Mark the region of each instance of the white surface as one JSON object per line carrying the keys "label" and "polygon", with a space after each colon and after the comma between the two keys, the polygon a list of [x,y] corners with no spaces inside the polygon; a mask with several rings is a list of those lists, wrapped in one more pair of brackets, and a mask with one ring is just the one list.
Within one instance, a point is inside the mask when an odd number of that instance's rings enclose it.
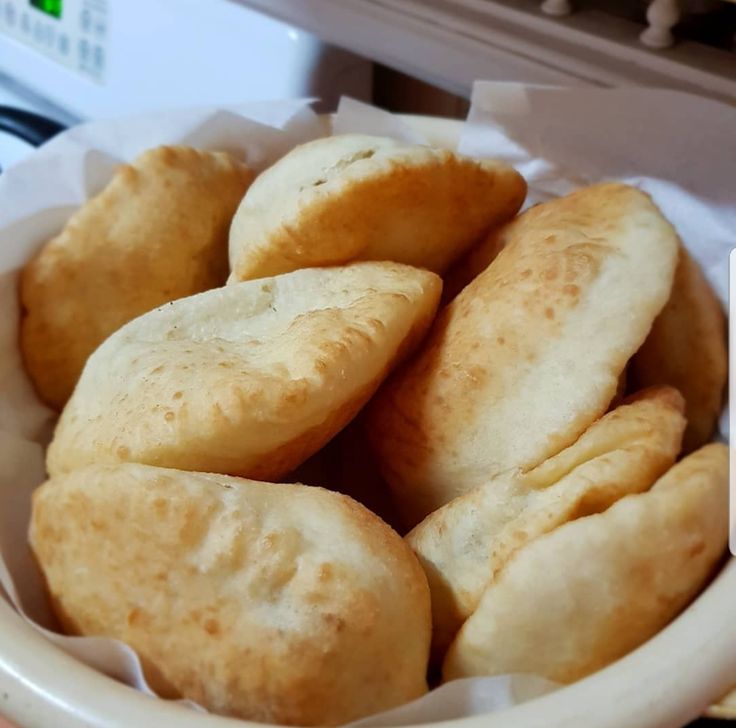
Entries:
{"label": "white surface", "polygon": [[722,98],[736,99],[736,55],[692,43],[682,42],[669,53],[655,53],[641,45],[638,36],[642,26],[587,8],[585,2],[579,2],[574,13],[564,19],[550,18],[540,11],[539,0],[234,0],[309,30],[331,42],[351,49],[453,92],[468,96],[474,79],[569,85],[588,84],[609,86],[638,85],[674,88]]}
{"label": "white surface", "polygon": [[1,172],[26,157],[33,151],[33,147],[29,144],[7,133],[0,131],[0,172]]}
{"label": "white surface", "polygon": [[[197,105],[238,103],[242,101],[317,96],[336,102],[340,91],[361,96],[369,92],[370,66],[353,55],[327,47],[314,36],[226,0],[66,0],[60,21],[30,7],[28,0],[3,0],[0,4],[0,69],[36,92],[82,118],[95,118]],[[67,38],[68,54],[60,54],[59,42]],[[5,10],[9,5],[14,8],[12,28]],[[24,13],[28,18],[28,33],[20,28]],[[92,8],[89,31],[85,21]]]}
{"label": "white surface", "polygon": [[[0,178],[0,272],[5,271],[2,290],[10,297],[0,308],[0,357],[0,429],[6,432],[0,439],[0,548],[30,614],[43,621],[43,601],[38,576],[17,544],[23,541],[27,519],[29,488],[40,478],[41,452],[34,445],[18,441],[19,437],[42,439],[47,413],[30,397],[15,346],[18,314],[12,303],[14,273],[43,239],[60,227],[73,208],[100,188],[109,177],[116,158],[130,158],[142,148],[165,140],[238,149],[259,169],[273,160],[283,146],[322,131],[298,105],[250,107],[251,122],[228,111],[218,113],[194,111],[161,117],[93,123],[73,130]],[[588,679],[514,707],[505,706],[546,689],[535,680],[485,679],[454,683],[419,702],[360,723],[364,725],[406,725],[443,719],[455,726],[478,728],[590,726],[594,727],[667,728],[688,722],[728,688],[736,675],[736,624],[732,618],[736,591],[736,567],[732,562],[709,588],[684,614],[639,650]],[[640,111],[633,100],[599,91],[595,106],[603,116],[609,103],[626,110],[588,135],[587,118],[577,113],[565,120],[566,109],[573,112],[577,96],[571,92],[479,85],[472,111],[473,123],[461,137],[461,146],[476,145],[477,152],[497,147],[527,171],[534,195],[550,195],[554,186],[565,190],[590,176],[620,176],[624,159],[666,175],[668,169],[687,188],[701,173],[690,164],[692,150],[680,144],[683,157],[676,166],[632,145],[629,135]],[[26,726],[125,728],[138,725],[174,728],[236,725],[234,721],[199,714],[138,694],[74,661],[26,624],[0,599],[0,696],[7,694],[2,710]],[[406,137],[412,134],[385,112],[372,112],[368,129],[366,109],[347,102],[337,125],[342,131],[376,129]],[[130,661],[112,664],[87,639],[54,638],[59,646],[125,680],[139,681]],[[709,198],[694,207],[703,225],[724,211]],[[255,120],[286,128],[285,134],[252,125]],[[714,122],[707,116],[698,119],[702,136]],[[570,148],[571,133],[581,145]],[[678,205],[690,196],[680,192]],[[699,245],[711,245],[707,235]],[[666,109],[668,96],[659,105]]]}

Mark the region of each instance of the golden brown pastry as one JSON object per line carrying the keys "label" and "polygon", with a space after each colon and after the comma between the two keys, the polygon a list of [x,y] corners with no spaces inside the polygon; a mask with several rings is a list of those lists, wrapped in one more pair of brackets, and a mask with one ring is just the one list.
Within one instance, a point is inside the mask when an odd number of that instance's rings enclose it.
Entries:
{"label": "golden brown pastry", "polygon": [[651,331],[643,345],[632,359],[630,368],[632,383],[636,388],[666,383],[677,388],[685,396],[688,425],[684,437],[684,450],[689,452],[701,446],[711,438],[723,406],[724,390],[728,372],[726,322],[723,307],[708,283],[698,265],[685,250],[680,244],[679,258],[670,299],[654,323]]}
{"label": "golden brown pastry", "polygon": [[685,422],[683,415],[684,403],[677,390],[663,387],[646,391],[599,419],[573,445],[526,473],[513,472],[497,476],[469,493],[457,498],[431,514],[406,536],[406,540],[418,556],[427,574],[432,595],[433,649],[436,659],[441,658],[463,622],[473,614],[486,588],[517,550],[568,521],[602,511],[625,495],[646,490],[674,463],[680,448]]}
{"label": "golden brown pastry", "polygon": [[297,147],[259,176],[244,198],[234,218],[230,234],[231,280],[245,280],[278,274],[306,267],[341,264],[354,260],[390,260],[422,267],[441,273],[487,231],[513,217],[523,202],[527,187],[521,175],[506,165],[486,160],[476,161],[442,149],[405,144],[391,139],[359,135],[344,135],[319,139]]}
{"label": "golden brown pastry", "polygon": [[349,498],[320,488],[266,483],[209,474],[184,472],[134,464],[87,467],[47,482],[34,494],[30,541],[46,577],[54,607],[68,633],[107,636],[125,641],[140,655],[147,678],[163,696],[189,698],[218,713],[283,725],[336,725],[398,705],[424,694],[430,634],[429,594],[422,569],[400,537],[372,513]]}
{"label": "golden brown pastry", "polygon": [[175,301],[134,320],[107,339],[90,358],[73,395],[62,414],[47,455],[48,472],[53,476],[92,463],[138,462],[187,470],[224,473],[269,480],[280,478],[317,451],[359,412],[396,361],[422,337],[431,322],[441,291],[441,280],[433,273],[399,264],[383,262],[302,271],[225,287]]}
{"label": "golden brown pastry", "polygon": [[475,612],[464,624],[446,655],[443,672],[446,680],[475,675],[489,675],[519,672],[536,674],[559,682],[572,682],[611,663],[652,637],[683,609],[705,585],[726,548],[728,537],[728,448],[721,444],[710,444],[687,457],[666,473],[648,492],[624,497],[604,512],[569,522],[518,550],[486,589]]}
{"label": "golden brown pastry", "polygon": [[47,243],[22,271],[20,295],[24,312],[21,327],[21,347],[27,369],[41,399],[59,410],[70,396],[87,358],[105,338],[131,319],[166,302],[224,284],[227,273],[227,240],[230,221],[253,176],[249,168],[224,153],[201,151],[184,147],[159,147],[143,153],[133,164],[120,167],[106,188],[74,213],[60,234]]}
{"label": "golden brown pastry", "polygon": [[646,194],[623,184],[601,184],[530,209],[503,229],[504,248],[492,264],[441,311],[421,352],[387,384],[371,404],[369,433],[381,467],[410,526],[457,496],[512,468],[530,469],[571,444],[608,408],[628,359],[639,348],[669,296],[677,255],[677,235]]}

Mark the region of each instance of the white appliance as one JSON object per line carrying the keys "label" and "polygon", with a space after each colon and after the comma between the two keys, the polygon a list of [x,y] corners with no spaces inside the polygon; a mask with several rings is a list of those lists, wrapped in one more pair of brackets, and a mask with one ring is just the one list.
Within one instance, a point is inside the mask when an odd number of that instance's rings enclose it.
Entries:
{"label": "white appliance", "polygon": [[33,145],[16,134],[3,131],[4,122],[13,127],[12,118],[5,118],[2,112],[3,107],[40,114],[43,118],[58,121],[62,127],[74,122],[75,118],[56,107],[31,94],[27,90],[20,88],[10,79],[0,74],[0,172],[6,167],[23,158],[32,151]]}
{"label": "white appliance", "polygon": [[[324,43],[314,35],[227,0],[0,0],[0,105],[20,106],[66,122],[196,105],[237,103],[243,101],[314,96],[322,99],[322,108],[332,108],[342,93],[370,100],[372,67],[369,61]],[[0,136],[0,166],[7,163],[2,151],[12,143]]]}

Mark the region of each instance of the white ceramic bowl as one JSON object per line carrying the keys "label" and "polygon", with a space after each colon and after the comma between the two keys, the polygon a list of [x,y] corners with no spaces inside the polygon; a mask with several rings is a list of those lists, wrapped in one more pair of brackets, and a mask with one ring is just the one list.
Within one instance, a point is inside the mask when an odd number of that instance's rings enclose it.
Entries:
{"label": "white ceramic bowl", "polygon": [[[570,686],[510,709],[442,723],[449,728],[678,728],[696,717],[736,682],[736,560],[732,559],[705,591],[679,618],[639,649],[605,669]],[[263,725],[194,712],[172,702],[153,699],[107,677],[68,656],[20,618],[0,593],[0,712],[24,728],[214,728]],[[434,144],[451,143],[457,138],[458,124],[439,120],[410,119]]]}
{"label": "white ceramic bowl", "polygon": [[[503,711],[442,723],[444,728],[631,728],[678,728],[702,713],[711,702],[727,691],[736,675],[736,560],[731,560],[708,588],[681,616],[646,644],[604,670],[563,689]],[[0,597],[0,711],[25,728],[222,728],[247,725],[262,728],[262,725],[193,712],[174,703],[152,699],[97,672],[70,658],[28,625]]]}

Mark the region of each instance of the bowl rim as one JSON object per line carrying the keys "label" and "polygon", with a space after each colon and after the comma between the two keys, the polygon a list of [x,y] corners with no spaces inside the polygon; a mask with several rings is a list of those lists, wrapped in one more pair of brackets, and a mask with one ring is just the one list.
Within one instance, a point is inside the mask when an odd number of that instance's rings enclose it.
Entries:
{"label": "bowl rim", "polygon": [[[736,622],[733,618],[733,606],[736,602],[736,559],[731,558],[703,593],[671,624],[630,654],[593,675],[548,694],[508,709],[441,722],[447,728],[551,728],[584,725],[608,728],[624,725],[628,728],[664,728],[680,726],[701,714],[708,704],[730,688],[736,676]],[[192,711],[172,701],[154,699],[73,659],[23,620],[5,599],[0,599],[0,711],[27,728],[54,726],[58,728],[125,728],[147,724],[160,728],[262,728],[262,724]],[[376,724],[391,726],[383,719]],[[685,664],[697,669],[682,669]]]}

